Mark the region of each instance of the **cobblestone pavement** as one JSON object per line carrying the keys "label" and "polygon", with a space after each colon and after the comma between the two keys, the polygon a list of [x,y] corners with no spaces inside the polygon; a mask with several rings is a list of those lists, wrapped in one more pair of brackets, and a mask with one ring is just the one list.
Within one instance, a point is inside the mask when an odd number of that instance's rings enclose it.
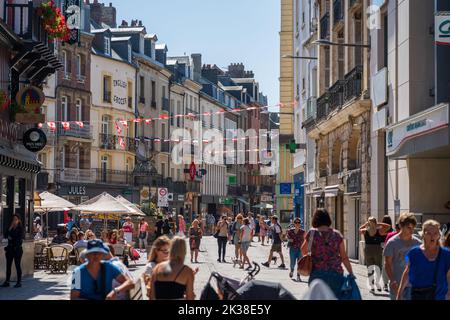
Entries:
{"label": "cobblestone pavement", "polygon": [[[69,299],[70,279],[70,274],[71,270],[66,274],[51,274],[45,271],[36,271],[34,278],[28,278],[24,279],[22,288],[0,288],[0,300],[64,300]],[[199,268],[195,282],[195,292],[198,300],[201,292],[209,279],[211,272],[215,271],[225,276],[241,279],[246,275],[245,271],[233,266],[231,259],[234,255],[234,246],[228,244],[227,248],[226,259],[229,263],[221,263],[217,262],[217,240],[211,236],[205,236],[202,240],[201,244],[198,264],[191,264],[189,253],[186,258],[187,264],[194,268]],[[256,279],[281,283],[284,287],[292,293],[297,299],[301,299],[308,289],[307,281],[307,277],[302,277],[302,283],[289,278],[289,269],[283,270],[278,269],[276,265],[271,264],[270,268],[261,267],[261,271],[256,277]],[[367,276],[366,267],[358,264],[353,264],[354,272],[357,278],[357,282],[364,300],[388,300],[389,296],[386,292],[371,294],[366,286]],[[251,260],[260,263],[266,261],[271,247],[262,245],[254,241],[249,249],[249,256]],[[137,279],[143,271],[146,261],[146,255],[143,253],[141,258],[135,265],[134,261],[130,263],[130,270]],[[286,266],[289,266],[289,258],[287,248],[283,248]],[[277,265],[281,264],[278,259]]]}

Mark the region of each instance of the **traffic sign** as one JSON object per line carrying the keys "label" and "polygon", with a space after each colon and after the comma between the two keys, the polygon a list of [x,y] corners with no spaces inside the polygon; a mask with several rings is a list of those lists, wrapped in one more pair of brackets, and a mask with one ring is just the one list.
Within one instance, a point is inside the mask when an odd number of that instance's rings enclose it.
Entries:
{"label": "traffic sign", "polygon": [[166,188],[158,188],[158,207],[167,207],[169,206],[168,201],[169,201],[168,196],[168,189]]}

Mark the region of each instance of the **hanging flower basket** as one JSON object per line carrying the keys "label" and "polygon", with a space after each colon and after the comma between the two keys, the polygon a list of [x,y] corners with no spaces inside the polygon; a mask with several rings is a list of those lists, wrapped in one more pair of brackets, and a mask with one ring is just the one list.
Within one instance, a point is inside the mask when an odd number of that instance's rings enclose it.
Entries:
{"label": "hanging flower basket", "polygon": [[71,30],[67,27],[66,20],[60,9],[56,6],[54,1],[50,1],[46,3],[42,3],[40,7],[37,10],[37,15],[42,18],[43,22],[43,26],[45,30],[48,34],[50,41],[59,40],[64,41],[68,41],[70,38],[70,34]]}

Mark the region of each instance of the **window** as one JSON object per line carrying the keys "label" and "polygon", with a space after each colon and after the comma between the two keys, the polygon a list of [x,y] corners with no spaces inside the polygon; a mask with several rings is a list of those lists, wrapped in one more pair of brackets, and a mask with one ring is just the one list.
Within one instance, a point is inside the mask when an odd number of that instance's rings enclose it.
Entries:
{"label": "window", "polygon": [[79,79],[82,74],[81,72],[81,68],[82,60],[81,55],[78,54],[77,57],[76,62],[77,72],[77,76]]}
{"label": "window", "polygon": [[104,115],[102,117],[102,122],[101,133],[104,134],[109,134],[109,116],[105,115]]}
{"label": "window", "polygon": [[102,156],[101,159],[101,166],[102,182],[106,182],[107,180],[108,162],[108,156]]}
{"label": "window", "polygon": [[109,37],[105,37],[104,40],[104,51],[105,55],[106,55],[110,56],[111,54],[111,39]]}
{"label": "window", "polygon": [[64,50],[63,52],[62,50],[62,61],[64,73],[64,77],[65,79],[69,79],[70,77],[70,60],[68,52]]}
{"label": "window", "polygon": [[165,98],[166,96],[166,87],[164,86],[162,86],[162,98]]}
{"label": "window", "polygon": [[103,79],[103,102],[111,103],[111,84],[112,80],[110,76],[104,76]]}
{"label": "window", "polygon": [[151,95],[152,107],[155,107],[156,109],[156,83],[155,81],[151,81]]}
{"label": "window", "polygon": [[68,100],[66,96],[62,96],[64,97],[61,97],[61,121],[68,121]]}
{"label": "window", "polygon": [[133,85],[131,81],[128,81],[127,85],[128,97],[128,107],[131,108],[133,107]]}
{"label": "window", "polygon": [[76,121],[82,121],[82,103],[81,99],[77,99],[76,102]]}
{"label": "window", "polygon": [[165,163],[161,163],[161,174],[164,178],[166,175],[166,165]]}
{"label": "window", "polygon": [[140,76],[140,84],[139,82],[140,88],[139,95],[140,99],[140,103],[145,103],[145,80],[144,76]]}
{"label": "window", "polygon": [[[180,101],[177,101],[177,115],[181,115],[181,105]],[[179,117],[176,118],[177,123],[177,127],[180,127],[181,125],[181,118]]]}

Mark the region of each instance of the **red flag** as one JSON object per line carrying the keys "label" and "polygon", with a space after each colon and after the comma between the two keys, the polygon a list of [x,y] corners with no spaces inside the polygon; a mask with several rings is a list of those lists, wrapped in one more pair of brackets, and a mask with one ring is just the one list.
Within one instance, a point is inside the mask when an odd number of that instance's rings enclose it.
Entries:
{"label": "red flag", "polygon": [[121,120],[120,122],[124,127],[128,127],[128,122],[125,120]]}
{"label": "red flag", "polygon": [[66,129],[66,131],[69,130],[70,130],[70,123],[68,122],[62,122],[62,125],[65,131]]}
{"label": "red flag", "polygon": [[132,121],[135,123],[141,123],[142,119],[138,118],[137,118]]}
{"label": "red flag", "polygon": [[148,125],[151,123],[152,119],[145,119],[145,124]]}
{"label": "red flag", "polygon": [[81,121],[77,121],[75,122],[80,128],[84,128],[84,123]]}
{"label": "red flag", "polygon": [[47,124],[51,131],[57,130],[56,129],[56,123],[53,121],[49,122],[47,122]]}
{"label": "red flag", "polygon": [[43,124],[41,123],[39,123],[38,126],[38,128],[41,128],[39,129],[43,128]]}
{"label": "red flag", "polygon": [[125,149],[125,142],[123,138],[121,137],[118,138],[119,144],[120,146]]}

